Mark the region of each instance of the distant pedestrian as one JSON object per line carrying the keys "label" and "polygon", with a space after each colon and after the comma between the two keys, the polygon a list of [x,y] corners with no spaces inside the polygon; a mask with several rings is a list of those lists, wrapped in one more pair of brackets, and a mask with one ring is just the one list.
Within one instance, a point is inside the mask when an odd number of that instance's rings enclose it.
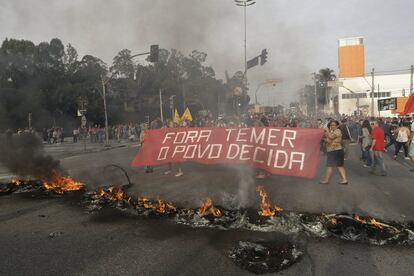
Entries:
{"label": "distant pedestrian", "polygon": [[327,167],[324,176],[324,178],[318,183],[323,184],[329,184],[329,182],[333,172],[333,167],[336,167],[342,180],[338,183],[344,185],[348,184],[348,182],[344,165],[344,150],[342,144],[342,134],[339,128],[339,121],[333,120],[328,124],[328,128],[325,129],[326,142],[327,158]]}
{"label": "distant pedestrian", "polygon": [[58,129],[56,128],[54,128],[52,134],[52,138],[53,138],[52,142],[53,144],[58,142]]}
{"label": "distant pedestrian", "polygon": [[374,175],[376,170],[377,164],[380,168],[380,175],[382,176],[386,176],[387,174],[385,166],[383,159],[383,154],[385,146],[384,145],[384,132],[379,126],[379,121],[374,119],[373,123],[372,138],[372,144],[371,149],[373,156],[373,160],[371,169],[370,173]]}
{"label": "distant pedestrian", "polygon": [[73,131],[73,143],[77,143],[79,136],[80,132],[79,128],[75,128]]}

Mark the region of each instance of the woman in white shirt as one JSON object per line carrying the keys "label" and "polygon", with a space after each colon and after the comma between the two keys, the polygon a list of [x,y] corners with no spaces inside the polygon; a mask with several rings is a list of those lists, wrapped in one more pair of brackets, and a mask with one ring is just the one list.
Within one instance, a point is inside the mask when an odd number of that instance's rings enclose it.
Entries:
{"label": "woman in white shirt", "polygon": [[410,131],[407,126],[407,122],[401,122],[399,127],[396,132],[396,140],[395,153],[393,158],[394,160],[396,159],[401,148],[403,146],[404,150],[405,159],[410,159],[408,156],[408,146],[410,138]]}

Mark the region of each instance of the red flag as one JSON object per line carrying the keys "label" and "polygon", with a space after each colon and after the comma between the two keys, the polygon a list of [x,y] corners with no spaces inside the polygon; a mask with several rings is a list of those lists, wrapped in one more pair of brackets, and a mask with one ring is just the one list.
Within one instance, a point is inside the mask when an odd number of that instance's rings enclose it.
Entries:
{"label": "red flag", "polygon": [[142,147],[133,161],[131,166],[158,165],[173,162],[181,162],[190,161],[205,164],[233,163],[240,164],[246,164],[263,169],[273,174],[281,174],[311,178],[315,177],[319,163],[320,149],[319,144],[323,133],[323,129],[275,128],[254,127],[256,128],[182,128],[149,130],[145,132],[145,140]]}
{"label": "red flag", "polygon": [[405,106],[404,110],[401,114],[401,115],[405,115],[409,113],[413,113],[414,111],[414,93],[412,93],[406,103]]}

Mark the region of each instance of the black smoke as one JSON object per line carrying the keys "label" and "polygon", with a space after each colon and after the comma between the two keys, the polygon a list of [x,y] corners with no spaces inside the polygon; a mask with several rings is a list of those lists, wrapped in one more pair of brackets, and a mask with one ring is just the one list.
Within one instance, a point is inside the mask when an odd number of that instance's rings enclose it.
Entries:
{"label": "black smoke", "polygon": [[10,132],[5,135],[6,136],[0,138],[0,164],[7,168],[9,172],[21,177],[33,177],[37,179],[51,179],[54,173],[61,171],[60,162],[44,152],[44,151],[41,139],[35,133],[23,133],[14,135]]}

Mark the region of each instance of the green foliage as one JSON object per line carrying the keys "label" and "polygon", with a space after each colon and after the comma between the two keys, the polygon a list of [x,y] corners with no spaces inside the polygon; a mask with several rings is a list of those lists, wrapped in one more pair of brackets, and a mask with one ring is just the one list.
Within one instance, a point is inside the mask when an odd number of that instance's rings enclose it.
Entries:
{"label": "green foliage", "polygon": [[[0,131],[10,127],[14,129],[26,127],[28,113],[32,113],[33,123],[36,128],[50,127],[54,124],[65,127],[71,127],[80,123],[77,114],[79,96],[86,97],[88,101],[86,116],[90,122],[103,125],[104,119],[102,89],[102,79],[106,82],[108,113],[110,123],[124,122],[128,119],[141,122],[148,115],[153,118],[159,115],[159,90],[162,89],[164,113],[169,115],[169,97],[175,94],[175,105],[181,113],[187,105],[195,116],[199,110],[206,109],[218,114],[218,101],[227,97],[229,86],[216,79],[214,69],[206,65],[207,53],[194,50],[187,56],[176,50],[159,49],[159,60],[155,63],[146,63],[138,58],[133,60],[131,50],[123,49],[114,57],[112,65],[108,68],[102,60],[91,55],[86,55],[80,59],[75,48],[70,43],[65,47],[59,39],[55,38],[48,42],[42,42],[37,45],[28,40],[4,39],[0,49]],[[236,83],[240,81],[236,75],[232,81]]]}

